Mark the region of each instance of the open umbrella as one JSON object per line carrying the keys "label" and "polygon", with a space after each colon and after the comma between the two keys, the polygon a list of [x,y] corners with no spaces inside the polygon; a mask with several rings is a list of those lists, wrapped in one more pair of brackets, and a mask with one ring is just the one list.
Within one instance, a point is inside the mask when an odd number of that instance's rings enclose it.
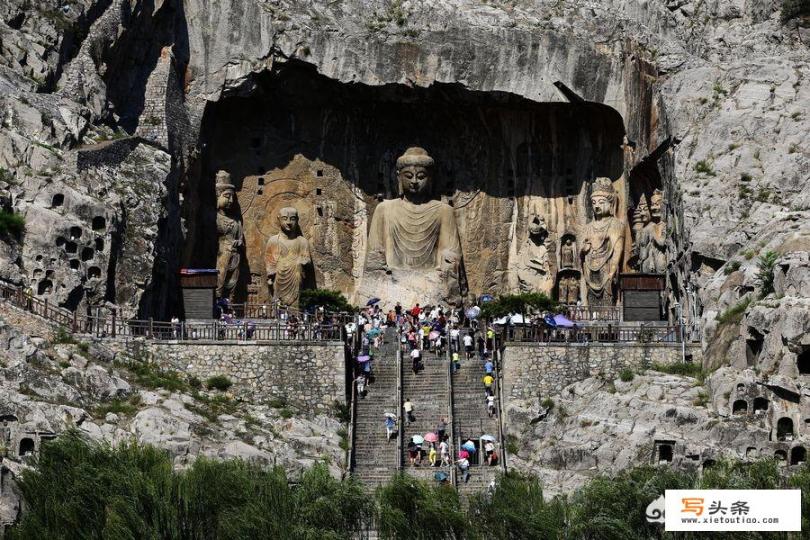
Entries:
{"label": "open umbrella", "polygon": [[471,441],[467,441],[460,447],[467,451],[473,454],[476,450],[475,445]]}
{"label": "open umbrella", "polygon": [[430,341],[431,340],[434,340],[439,337],[440,333],[437,331],[433,331],[431,332],[430,332],[428,337]]}
{"label": "open umbrella", "polygon": [[460,450],[458,453],[458,458],[461,459],[465,459],[469,457],[469,453],[465,450]]}
{"label": "open umbrella", "polygon": [[425,439],[420,435],[414,435],[411,439],[415,444],[419,445],[423,443],[424,443]]}
{"label": "open umbrella", "polygon": [[433,432],[429,432],[424,435],[424,440],[430,442],[437,442],[438,438],[437,434]]}
{"label": "open umbrella", "polygon": [[496,438],[494,436],[486,434],[481,436],[480,439],[484,441],[488,441],[495,442],[496,440]]}
{"label": "open umbrella", "polygon": [[391,413],[389,412],[385,412],[384,415],[386,417],[395,419],[397,418],[396,414]]}
{"label": "open umbrella", "polygon": [[490,302],[494,300],[493,296],[489,294],[483,294],[478,300],[482,303],[486,303]]}
{"label": "open umbrella", "polygon": [[434,479],[439,482],[443,482],[447,480],[448,478],[448,474],[444,472],[436,472],[434,475]]}
{"label": "open umbrella", "polygon": [[367,306],[372,306],[380,302],[380,298],[376,297],[372,297],[374,298],[369,299],[366,305]]}
{"label": "open umbrella", "polygon": [[475,319],[480,315],[481,311],[480,307],[476,306],[474,306],[469,308],[465,311],[465,315],[470,319]]}
{"label": "open umbrella", "polygon": [[368,337],[373,338],[381,334],[381,330],[380,329],[375,327],[376,328],[372,328],[367,331],[367,335]]}
{"label": "open umbrella", "polygon": [[369,361],[370,361],[371,357],[368,355],[361,355],[357,357],[358,364],[359,363],[365,363]]}
{"label": "open umbrella", "polygon": [[557,327],[566,328],[571,328],[576,325],[569,319],[563,315],[557,314],[559,315],[554,315],[554,320]]}

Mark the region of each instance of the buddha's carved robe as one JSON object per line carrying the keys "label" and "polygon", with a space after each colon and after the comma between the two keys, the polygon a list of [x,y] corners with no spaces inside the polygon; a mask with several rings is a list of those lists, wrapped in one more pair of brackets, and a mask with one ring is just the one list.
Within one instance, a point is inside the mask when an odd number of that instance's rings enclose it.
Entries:
{"label": "buddha's carved robe", "polygon": [[283,305],[297,307],[306,268],[312,264],[310,244],[304,237],[300,236],[291,239],[281,232],[269,238],[266,248],[265,260],[267,275],[273,278],[272,291],[273,299],[279,300]]}

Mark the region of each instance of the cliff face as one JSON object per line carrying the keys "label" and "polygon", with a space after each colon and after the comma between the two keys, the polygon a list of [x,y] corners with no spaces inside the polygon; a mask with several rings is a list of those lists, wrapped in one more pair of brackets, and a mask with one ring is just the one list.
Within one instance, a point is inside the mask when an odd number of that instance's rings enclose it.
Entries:
{"label": "cliff face", "polygon": [[[273,210],[281,202],[300,206],[306,235],[313,240],[319,284],[353,293],[361,276],[368,220],[379,199],[397,194],[392,167],[398,153],[411,144],[427,145],[440,166],[435,195],[456,205],[471,291],[504,291],[533,211],[541,214],[549,228],[553,266],[562,235],[588,219],[588,182],[599,174],[611,177],[622,194],[618,213],[628,219],[640,196],[657,187],[664,191],[671,304],[679,300],[689,321],[701,323],[706,367],[731,366],[728,385],[747,368],[746,378],[799,391],[808,384],[799,361],[808,346],[807,297],[809,181],[808,176],[809,29],[801,16],[781,21],[778,3],[762,0],[450,1],[284,1],[72,0],[67,2],[8,0],[0,8],[0,185],[10,208],[26,217],[25,236],[3,241],[1,277],[31,287],[37,295],[76,309],[103,302],[118,304],[126,316],[167,317],[176,303],[176,271],[183,264],[212,265],[217,247],[212,235],[215,171],[223,167],[233,172],[249,237],[241,294],[266,295],[261,264],[262,240],[274,231]],[[775,292],[764,291],[758,261],[767,251],[776,251]],[[724,391],[711,397],[719,414],[729,408]],[[646,161],[668,139],[679,144]],[[567,98],[553,84],[558,81],[571,90]],[[799,421],[804,401],[794,411]]]}

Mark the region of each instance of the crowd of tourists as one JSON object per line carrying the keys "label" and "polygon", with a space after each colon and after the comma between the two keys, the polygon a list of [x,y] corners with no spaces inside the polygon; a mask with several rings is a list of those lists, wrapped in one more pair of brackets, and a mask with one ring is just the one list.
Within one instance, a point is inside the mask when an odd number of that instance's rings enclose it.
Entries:
{"label": "crowd of tourists", "polygon": [[[348,341],[357,339],[358,349],[355,376],[357,394],[362,399],[369,390],[369,383],[373,381],[373,369],[375,355],[386,338],[386,329],[393,328],[403,358],[410,358],[410,368],[416,376],[424,369],[424,351],[432,351],[441,362],[446,353],[452,373],[462,369],[462,357],[465,369],[480,369],[484,403],[488,415],[492,417],[496,415],[495,370],[492,353],[495,343],[495,329],[488,327],[479,329],[478,321],[466,319],[460,309],[415,305],[407,310],[399,303],[386,312],[376,303],[361,310],[356,322],[348,323],[345,328]],[[457,466],[465,483],[469,478],[471,461],[494,466],[498,461],[494,436],[484,434],[475,440],[467,439],[454,458],[451,447],[446,418],[442,417],[437,420],[435,431],[410,437],[406,446],[409,465],[416,467],[426,465],[439,468]],[[392,440],[397,434],[397,415],[386,411],[383,421],[387,440]],[[403,420],[410,425],[416,421],[415,406],[406,396],[403,403]],[[447,479],[446,473],[437,473],[437,480]]]}

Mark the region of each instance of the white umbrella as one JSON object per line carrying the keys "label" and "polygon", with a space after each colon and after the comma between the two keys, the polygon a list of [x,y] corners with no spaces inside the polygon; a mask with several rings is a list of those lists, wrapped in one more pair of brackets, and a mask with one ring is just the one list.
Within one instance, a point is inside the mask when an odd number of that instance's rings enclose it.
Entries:
{"label": "white umbrella", "polygon": [[482,435],[480,438],[481,440],[486,441],[495,442],[496,440],[497,439],[493,436],[491,435],[486,434],[488,435]]}
{"label": "white umbrella", "polygon": [[396,419],[396,415],[392,413],[389,412],[385,412],[384,415],[386,417]]}

